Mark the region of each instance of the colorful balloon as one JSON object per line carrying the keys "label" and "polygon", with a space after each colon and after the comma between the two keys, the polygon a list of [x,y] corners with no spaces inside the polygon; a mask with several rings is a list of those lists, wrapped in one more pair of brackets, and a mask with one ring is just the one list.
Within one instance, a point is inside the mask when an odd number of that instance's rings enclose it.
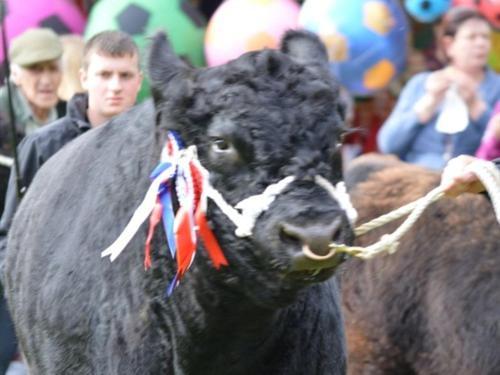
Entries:
{"label": "colorful balloon", "polygon": [[[87,39],[99,32],[110,29],[121,30],[131,35],[141,50],[145,51],[148,45],[148,37],[160,30],[166,31],[175,52],[197,67],[205,64],[203,52],[203,41],[206,23],[204,18],[188,0],[100,0],[94,4],[91,10],[85,33]],[[148,82],[144,80],[143,86],[139,94],[139,101],[150,95]]]}
{"label": "colorful balloon", "polygon": [[74,2],[81,10],[84,14],[88,15],[88,14],[90,10],[93,5],[97,0],[67,0]]}
{"label": "colorful balloon", "polygon": [[407,11],[413,18],[420,22],[427,23],[433,22],[440,18],[451,6],[452,0],[405,0],[404,4]]}
{"label": "colorful balloon", "polygon": [[477,5],[478,1],[476,0],[453,0],[452,3],[452,7],[461,6],[473,8],[477,8]]}
{"label": "colorful balloon", "polygon": [[266,48],[277,48],[280,40],[286,30],[298,28],[298,17],[300,8],[297,2],[293,0],[226,0],[216,11],[209,22],[205,39],[205,56],[209,66],[219,65],[237,57],[246,52]]}
{"label": "colorful balloon", "polygon": [[[37,0],[6,0],[6,8],[5,29],[8,42],[29,28],[36,27],[47,27],[52,29],[59,34],[67,34],[72,33],[81,34],[84,29],[86,20],[83,14],[75,4],[67,0],[47,0],[43,1]],[[3,47],[0,51],[0,61],[4,59]]]}
{"label": "colorful balloon", "polygon": [[464,7],[477,8],[477,0],[453,0],[451,4],[452,7],[457,7],[459,6]]}
{"label": "colorful balloon", "polygon": [[384,88],[399,74],[405,69],[406,64],[408,32],[408,23],[404,12],[397,0],[353,0],[347,1],[325,0],[306,0],[302,7],[299,18],[299,25],[318,34],[327,47],[331,63],[332,72],[339,80],[354,96],[368,96],[379,90]]}
{"label": "colorful balloon", "polygon": [[479,10],[489,21],[493,28],[500,30],[500,0],[477,0]]}

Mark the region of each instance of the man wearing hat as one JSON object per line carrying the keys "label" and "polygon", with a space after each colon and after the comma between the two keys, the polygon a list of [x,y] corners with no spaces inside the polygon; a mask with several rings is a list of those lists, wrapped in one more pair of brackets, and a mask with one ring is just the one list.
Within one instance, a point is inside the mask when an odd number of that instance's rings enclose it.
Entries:
{"label": "man wearing hat", "polygon": [[[10,71],[10,88],[17,138],[18,142],[25,136],[33,133],[36,129],[61,117],[65,114],[65,103],[58,100],[57,91],[62,78],[60,61],[63,50],[58,35],[51,30],[44,28],[34,28],[27,30],[12,40],[9,47]],[[14,333],[3,298],[0,298],[0,375],[4,374],[16,349]],[[0,153],[10,155],[13,149],[11,132],[8,91],[5,84],[0,90]],[[0,211],[3,210],[4,198],[9,170],[5,167],[0,167]],[[0,296],[4,294],[0,285]]]}
{"label": "man wearing hat", "polygon": [[[57,92],[62,76],[60,61],[63,50],[58,36],[51,29],[43,28],[31,28],[12,40],[9,50],[9,55],[11,66],[11,73],[10,77],[11,85],[12,102],[16,126],[16,131],[20,139],[43,125],[53,121],[65,114],[65,104],[58,99]],[[10,121],[8,94],[6,86],[0,89],[0,112],[4,121]],[[2,129],[4,138],[11,129]],[[10,140],[2,139],[3,143]]]}
{"label": "man wearing hat", "polygon": [[[62,79],[61,65],[62,45],[57,34],[50,29],[44,28],[33,28],[27,30],[12,40],[9,50],[9,56],[11,64],[10,89],[16,133],[18,142],[27,135],[33,133],[36,129],[61,117],[65,114],[66,108],[65,102],[59,101],[57,91]],[[0,154],[9,156],[13,153],[12,120],[9,108],[9,93],[5,84],[0,90]],[[3,209],[9,171],[7,166],[3,165],[0,168],[0,213]]]}

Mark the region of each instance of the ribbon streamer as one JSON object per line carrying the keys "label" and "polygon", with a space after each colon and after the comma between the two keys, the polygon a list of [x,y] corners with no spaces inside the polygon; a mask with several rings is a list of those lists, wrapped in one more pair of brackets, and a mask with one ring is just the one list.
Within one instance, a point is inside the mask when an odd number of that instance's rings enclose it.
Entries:
{"label": "ribbon streamer", "polygon": [[[206,216],[208,181],[209,174],[201,165],[197,159],[194,147],[184,149],[177,135],[173,132],[169,132],[167,142],[162,151],[160,164],[153,170],[150,176],[152,182],[142,202],[135,212],[124,230],[114,243],[101,253],[102,258],[108,256],[112,262],[118,257],[144,222],[150,215],[148,232],[145,244],[144,268],[148,270],[151,266],[151,244],[156,226],[162,221],[171,255],[177,259],[177,273],[167,289],[167,295],[171,294],[193,262],[196,253],[197,239],[197,233],[201,237],[210,258],[217,269],[228,263],[207,221]],[[172,199],[173,186],[175,188],[179,207],[175,215]]]}
{"label": "ribbon streamer", "polygon": [[110,261],[114,261],[121,253],[153,210],[157,201],[157,194],[162,181],[170,179],[176,169],[172,166],[159,174],[152,182],[143,200],[139,206],[135,211],[132,217],[119,237],[107,248],[101,252],[101,257],[109,256]]}

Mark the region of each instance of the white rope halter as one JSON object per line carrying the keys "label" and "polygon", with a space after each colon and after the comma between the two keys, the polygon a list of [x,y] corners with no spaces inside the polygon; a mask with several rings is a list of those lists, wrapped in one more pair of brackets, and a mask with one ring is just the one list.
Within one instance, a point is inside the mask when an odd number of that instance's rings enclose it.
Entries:
{"label": "white rope halter", "polygon": [[[168,161],[171,165],[154,178],[143,200],[134,213],[123,231],[113,243],[100,253],[102,257],[108,256],[112,262],[118,257],[150,214],[155,206],[159,188],[161,183],[171,178],[179,164],[195,161],[203,173],[206,192],[200,199],[210,198],[236,226],[235,233],[238,237],[246,237],[251,235],[257,219],[263,212],[267,210],[275,199],[296,177],[292,176],[286,177],[276,183],[270,185],[260,194],[254,195],[240,201],[235,207],[231,206],[215,188],[211,186],[208,180],[208,172],[199,163],[195,146],[191,146],[185,149],[176,148],[170,156],[166,147],[162,151],[162,162]],[[326,190],[338,203],[345,212],[352,225],[356,221],[357,213],[351,203],[343,182],[339,182],[336,187],[324,178],[316,175],[315,182]],[[171,145],[176,146],[178,142],[172,142]],[[201,203],[206,206],[206,200]]]}
{"label": "white rope halter", "polygon": [[[256,221],[261,214],[268,209],[271,204],[275,199],[289,184],[295,180],[295,176],[288,176],[277,182],[268,186],[261,194],[253,195],[238,202],[234,208],[226,202],[220,193],[214,188],[210,186],[208,192],[208,196],[234,224],[236,226],[235,233],[238,237],[246,237],[251,235]],[[338,203],[345,212],[352,225],[357,218],[357,213],[352,204],[343,182],[339,182],[335,187],[327,180],[323,176],[315,175],[315,182],[329,193]]]}

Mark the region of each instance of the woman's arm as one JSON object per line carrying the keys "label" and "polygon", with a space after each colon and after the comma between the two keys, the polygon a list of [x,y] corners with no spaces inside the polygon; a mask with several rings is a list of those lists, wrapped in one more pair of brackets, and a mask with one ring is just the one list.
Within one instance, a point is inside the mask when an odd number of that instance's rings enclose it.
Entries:
{"label": "woman's arm", "polygon": [[439,97],[434,98],[428,91],[428,81],[435,73],[429,74],[419,74],[412,78],[403,89],[395,106],[389,117],[382,126],[377,136],[379,150],[383,153],[390,153],[395,154],[402,158],[407,153],[420,129],[427,123],[421,120],[426,119],[428,120],[434,117],[436,108],[440,102]]}

